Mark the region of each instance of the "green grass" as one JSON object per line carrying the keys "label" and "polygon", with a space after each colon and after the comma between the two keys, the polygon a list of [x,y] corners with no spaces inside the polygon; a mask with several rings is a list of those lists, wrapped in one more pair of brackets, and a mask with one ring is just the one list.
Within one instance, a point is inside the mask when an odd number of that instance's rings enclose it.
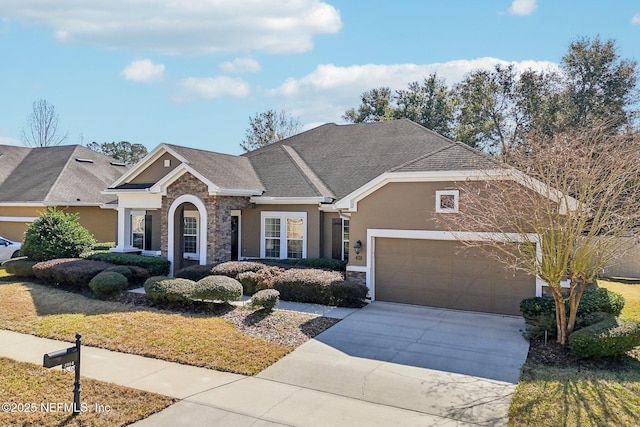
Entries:
{"label": "green grass", "polygon": [[[554,426],[640,426],[640,351],[636,349],[627,355],[607,363],[588,365],[580,365],[565,367],[555,367],[547,366],[527,360],[523,368],[523,372],[512,401],[509,413],[509,426]],[[615,282],[599,281],[599,286],[622,294],[626,301],[621,317],[640,321],[640,285],[635,285]]]}
{"label": "green grass", "polygon": [[7,426],[124,426],[144,418],[165,408],[176,401],[172,398],[86,378],[81,378],[81,414],[74,417],[68,410],[73,400],[73,390],[74,374],[57,369],[47,369],[34,364],[19,362],[5,358],[0,358],[0,400],[3,404],[3,409],[0,413],[0,425]]}
{"label": "green grass", "polygon": [[134,306],[88,298],[81,295],[31,283],[0,282],[0,328],[47,338],[72,341],[76,333],[82,333],[83,344],[122,352],[136,354],[186,364],[248,375],[256,374],[290,352],[293,348],[249,336],[219,317],[138,308]]}

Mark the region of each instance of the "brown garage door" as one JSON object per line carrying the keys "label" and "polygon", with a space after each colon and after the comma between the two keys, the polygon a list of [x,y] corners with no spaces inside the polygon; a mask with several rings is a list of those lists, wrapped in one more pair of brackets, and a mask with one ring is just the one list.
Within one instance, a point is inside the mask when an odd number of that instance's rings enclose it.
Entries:
{"label": "brown garage door", "polygon": [[535,277],[507,269],[499,262],[490,258],[479,248],[466,248],[460,242],[410,239],[376,238],[375,245],[375,296],[377,300],[457,309],[495,313],[519,315],[519,302],[525,298],[535,296]]}

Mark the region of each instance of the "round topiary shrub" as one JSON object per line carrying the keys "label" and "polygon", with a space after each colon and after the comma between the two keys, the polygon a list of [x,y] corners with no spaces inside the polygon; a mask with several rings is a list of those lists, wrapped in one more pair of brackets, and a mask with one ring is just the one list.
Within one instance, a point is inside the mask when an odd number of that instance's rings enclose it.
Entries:
{"label": "round topiary shrub", "polygon": [[34,277],[33,266],[38,262],[30,260],[25,257],[18,257],[20,258],[15,258],[5,261],[2,265],[7,273],[11,274],[17,277]]}
{"label": "round topiary shrub", "polygon": [[113,271],[103,271],[97,275],[89,282],[89,286],[93,293],[101,297],[105,297],[118,295],[126,290],[128,285],[128,279],[123,275]]}
{"label": "round topiary shrub", "polygon": [[597,358],[601,357],[622,355],[640,345],[640,322],[619,319],[617,318],[611,318],[597,323],[574,332],[570,335],[568,340],[569,346],[573,354],[580,358]]}
{"label": "round topiary shrub", "polygon": [[61,258],[76,258],[90,250],[96,242],[92,234],[78,222],[78,214],[67,213],[54,208],[50,208],[41,213],[39,218],[29,225],[25,233],[21,249],[21,254],[34,261],[43,261]]}
{"label": "round topiary shrub", "polygon": [[127,278],[130,285],[142,285],[149,277],[149,272],[144,268],[136,266],[128,265],[116,265],[104,271],[115,272],[121,274]]}
{"label": "round topiary shrub", "polygon": [[169,278],[162,276],[155,276],[146,280],[144,285],[146,296],[153,300],[174,303],[189,303],[192,299],[192,294],[195,286],[195,282],[187,279],[177,278]]}
{"label": "round topiary shrub", "polygon": [[280,300],[279,298],[280,294],[277,290],[273,289],[265,289],[257,292],[251,297],[250,302],[251,307],[261,307],[267,310],[273,310],[273,308],[277,306]]}
{"label": "round topiary shrub", "polygon": [[251,271],[256,272],[261,269],[266,267],[266,264],[258,262],[248,261],[228,261],[217,265],[211,269],[213,275],[222,275],[230,277],[235,279],[238,274],[245,272]]}
{"label": "round topiary shrub", "polygon": [[183,268],[179,270],[175,273],[175,277],[188,279],[190,280],[197,281],[203,278],[214,274],[211,269],[217,264],[208,264],[206,265],[196,265]]}
{"label": "round topiary shrub", "polygon": [[240,300],[242,296],[243,289],[241,283],[236,280],[226,276],[208,276],[198,281],[195,285],[195,287],[191,296],[194,299],[226,302]]}

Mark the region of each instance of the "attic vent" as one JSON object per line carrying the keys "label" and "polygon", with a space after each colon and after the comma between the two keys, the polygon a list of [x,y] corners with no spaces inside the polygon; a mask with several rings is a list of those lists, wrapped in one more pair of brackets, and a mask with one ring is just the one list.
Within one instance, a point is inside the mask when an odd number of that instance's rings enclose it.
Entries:
{"label": "attic vent", "polygon": [[78,162],[87,163],[94,163],[94,161],[90,159],[80,158],[79,158],[74,159]]}
{"label": "attic vent", "polygon": [[109,163],[114,166],[120,166],[122,167],[126,166],[126,163],[120,162],[115,162],[113,161]]}

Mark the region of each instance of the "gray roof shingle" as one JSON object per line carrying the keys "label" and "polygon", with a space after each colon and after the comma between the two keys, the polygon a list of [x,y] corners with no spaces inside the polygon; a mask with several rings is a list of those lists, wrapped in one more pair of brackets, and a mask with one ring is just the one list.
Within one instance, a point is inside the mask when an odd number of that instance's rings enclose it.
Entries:
{"label": "gray roof shingle", "polygon": [[345,196],[383,173],[396,170],[401,166],[406,170],[459,170],[477,167],[481,158],[486,160],[484,155],[459,143],[454,142],[407,119],[392,121],[344,125],[326,124],[243,155],[250,160],[266,190],[264,196],[277,197],[314,197],[321,195],[282,147],[290,146],[322,182],[338,199]]}
{"label": "gray roof shingle", "polygon": [[61,146],[32,148],[0,146],[0,170],[11,172],[0,174],[0,203],[34,203],[57,204],[100,204],[109,202],[114,197],[101,194],[102,190],[121,176],[128,168],[116,165],[115,159],[93,151],[83,146]]}

